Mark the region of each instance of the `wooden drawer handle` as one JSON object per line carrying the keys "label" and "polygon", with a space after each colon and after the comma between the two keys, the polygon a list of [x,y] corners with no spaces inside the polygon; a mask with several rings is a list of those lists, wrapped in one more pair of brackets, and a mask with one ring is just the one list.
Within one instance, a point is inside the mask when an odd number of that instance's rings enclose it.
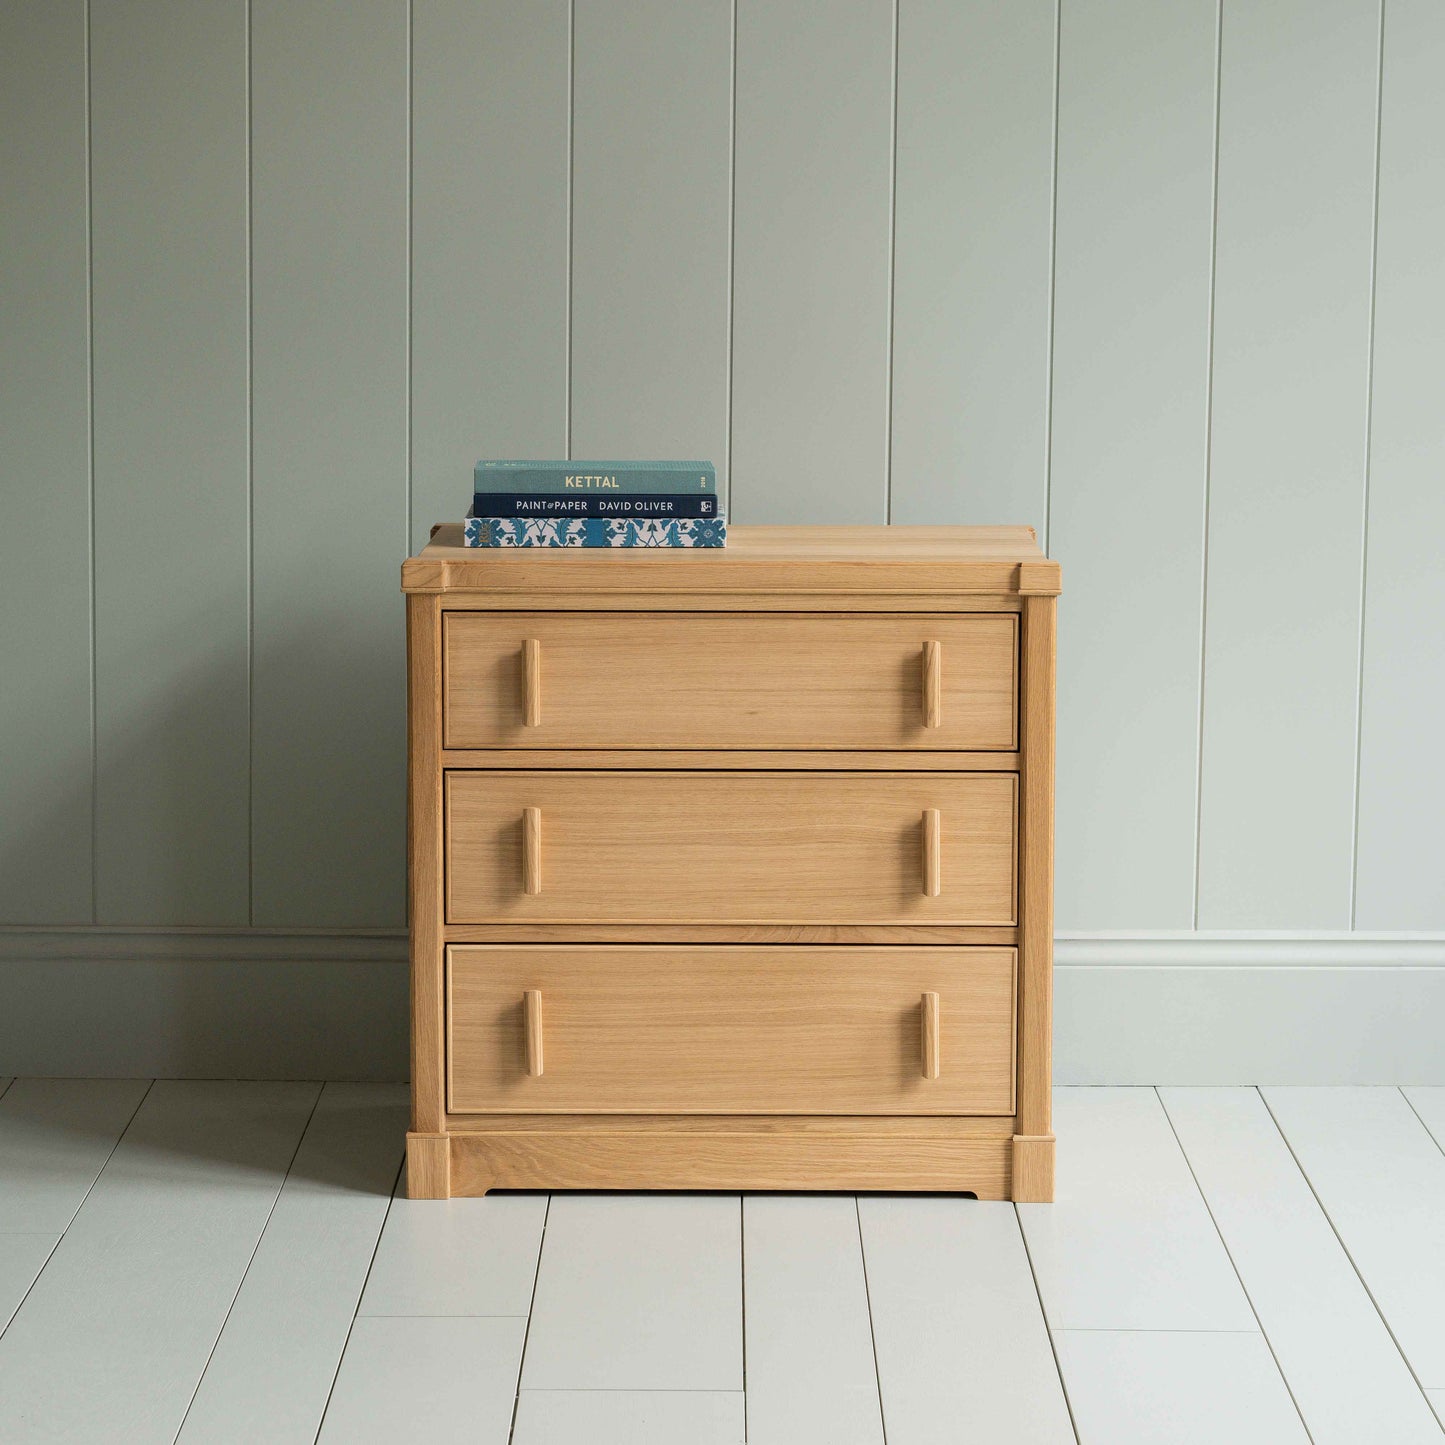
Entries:
{"label": "wooden drawer handle", "polygon": [[923,645],[923,691],[922,698],[924,727],[937,729],[942,723],[942,676],[941,643],[937,641],[925,641]]}
{"label": "wooden drawer handle", "polygon": [[523,877],[524,891],[529,895],[538,895],[542,890],[542,824],[540,808],[528,807],[523,810]]}
{"label": "wooden drawer handle", "polygon": [[924,809],[922,816],[922,856],[923,894],[929,897],[938,897],[941,893],[942,861],[942,830],[940,809]]}
{"label": "wooden drawer handle", "polygon": [[936,992],[923,992],[921,996],[921,1028],[922,1076],[926,1079],[938,1079],[940,1075],[940,995]]}
{"label": "wooden drawer handle", "polygon": [[524,995],[526,1072],[531,1078],[543,1075],[543,1027],[542,994],[540,990],[525,990]]}
{"label": "wooden drawer handle", "polygon": [[541,647],[539,639],[527,639],[523,646],[523,659],[524,725],[532,728],[541,724]]}

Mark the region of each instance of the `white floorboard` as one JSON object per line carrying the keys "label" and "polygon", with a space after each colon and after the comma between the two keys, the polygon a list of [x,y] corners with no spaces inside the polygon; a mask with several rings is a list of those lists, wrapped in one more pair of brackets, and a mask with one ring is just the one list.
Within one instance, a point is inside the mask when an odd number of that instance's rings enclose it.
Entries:
{"label": "white floorboard", "polygon": [[1397,1088],[1270,1088],[1263,1091],[1267,1103],[1422,1388],[1445,1389],[1445,1154]]}
{"label": "white floorboard", "polygon": [[179,1437],[183,1445],[252,1445],[259,1441],[314,1440],[383,1225],[402,1159],[408,1104],[405,1085],[327,1083],[208,1365]]}
{"label": "white floorboard", "polygon": [[476,1445],[507,1445],[526,1320],[506,1318],[357,1318],[351,1332],[319,1438],[321,1445]]}
{"label": "white floorboard", "polygon": [[1000,1445],[1071,1445],[1074,1436],[1013,1205],[952,1198],[864,1197],[858,1199],[887,1445],[952,1445],[964,1438]]}
{"label": "white floorboard", "polygon": [[1411,1374],[1256,1090],[1249,1088],[1169,1088],[1159,1093],[1315,1445],[1357,1445],[1361,1440],[1380,1439],[1395,1445],[1440,1445],[1440,1431]]}
{"label": "white floorboard", "polygon": [[747,1434],[750,1445],[884,1445],[856,1199],[851,1198],[753,1195],[743,1197],[745,1355],[747,1371]]}
{"label": "white floorboard", "polygon": [[4,1332],[50,1255],[58,1240],[58,1236],[49,1234],[0,1233],[0,1336]]}
{"label": "white floorboard", "polygon": [[35,1440],[173,1442],[262,1231],[320,1089],[314,1084],[159,1082],[150,1092],[0,1343],[0,1438],[12,1445]]}
{"label": "white floorboard", "polygon": [[1051,1329],[1180,1330],[1254,1330],[1257,1324],[1153,1088],[1064,1088],[1053,1094],[1057,1140],[1056,1203],[1021,1205],[1017,1208]]}
{"label": "white floorboard", "polygon": [[1445,1086],[1407,1087],[1402,1091],[1440,1148],[1445,1151]]}
{"label": "white floorboard", "polygon": [[1054,1340],[1081,1445],[1274,1445],[1309,1445],[1309,1439],[1263,1337],[1257,1333],[1082,1330],[1055,1332]]}
{"label": "white floorboard", "polygon": [[64,1233],[145,1095],[149,1080],[21,1079],[0,1097],[0,1232]]}
{"label": "white floorboard", "polygon": [[522,1378],[526,1389],[589,1389],[735,1391],[743,1388],[741,1205],[736,1195],[555,1195],[551,1203]]}
{"label": "white floorboard", "polygon": [[627,1445],[742,1445],[745,1439],[744,1402],[741,1392],[640,1391],[521,1391],[511,1445]]}
{"label": "white floorboard", "polygon": [[363,1316],[528,1316],[548,1202],[545,1194],[519,1194],[439,1201],[396,1199],[387,1218],[359,1310]]}

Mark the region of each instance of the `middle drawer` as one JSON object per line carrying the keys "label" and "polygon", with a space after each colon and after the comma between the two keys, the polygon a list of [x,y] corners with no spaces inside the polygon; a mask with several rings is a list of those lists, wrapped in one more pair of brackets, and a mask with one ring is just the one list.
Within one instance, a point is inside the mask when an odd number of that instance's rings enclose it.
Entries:
{"label": "middle drawer", "polygon": [[934,924],[1008,926],[1015,922],[1017,775],[1010,773],[575,771],[467,771],[444,775],[447,922],[650,923]]}

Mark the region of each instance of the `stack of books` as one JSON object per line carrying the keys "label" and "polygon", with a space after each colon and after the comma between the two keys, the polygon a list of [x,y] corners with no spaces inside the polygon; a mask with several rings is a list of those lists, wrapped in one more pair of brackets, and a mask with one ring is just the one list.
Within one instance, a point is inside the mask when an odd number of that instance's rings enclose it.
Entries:
{"label": "stack of books", "polygon": [[720,511],[714,465],[709,462],[598,461],[481,461],[476,464],[473,505],[464,525],[464,542],[473,547],[646,547],[717,548],[726,546],[726,522]]}

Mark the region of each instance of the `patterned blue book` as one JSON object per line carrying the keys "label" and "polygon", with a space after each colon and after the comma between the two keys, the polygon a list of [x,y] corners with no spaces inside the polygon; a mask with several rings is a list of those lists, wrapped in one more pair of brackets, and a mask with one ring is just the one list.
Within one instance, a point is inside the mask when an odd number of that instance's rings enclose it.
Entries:
{"label": "patterned blue book", "polygon": [[519,517],[558,517],[655,518],[665,520],[683,518],[715,518],[719,516],[718,497],[714,494],[674,495],[633,494],[599,491],[579,493],[545,493],[479,492],[474,495],[472,513],[476,517],[514,518]]}
{"label": "patterned blue book", "polygon": [[518,547],[560,548],[582,547],[601,548],[723,548],[726,544],[726,523],[721,520],[704,519],[658,520],[614,520],[598,518],[568,519],[507,519],[470,516],[464,522],[464,543],[471,547],[513,548]]}
{"label": "patterned blue book", "polygon": [[478,461],[474,473],[474,491],[478,493],[583,493],[693,495],[717,493],[715,468],[710,461],[610,461],[576,460],[572,461]]}

